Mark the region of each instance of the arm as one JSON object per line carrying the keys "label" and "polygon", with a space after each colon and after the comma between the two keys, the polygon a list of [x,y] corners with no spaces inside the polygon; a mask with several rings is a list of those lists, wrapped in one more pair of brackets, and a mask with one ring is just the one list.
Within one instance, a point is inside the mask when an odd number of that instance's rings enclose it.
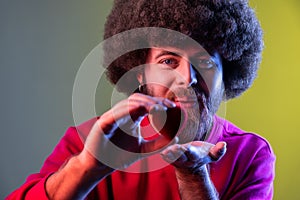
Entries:
{"label": "arm", "polygon": [[[80,199],[85,198],[94,187],[104,178],[115,170],[125,168],[142,158],[141,153],[153,153],[169,143],[170,140],[162,136],[154,140],[150,141],[143,140],[139,132],[139,123],[141,119],[153,109],[167,109],[167,107],[173,107],[173,103],[165,99],[152,97],[141,94],[134,94],[127,99],[120,102],[100,117],[93,126],[88,135],[84,144],[83,150],[76,155],[71,155],[68,157],[59,158],[61,156],[57,154],[58,160],[63,160],[59,166],[60,168],[51,169],[52,174],[41,179],[37,179],[32,183],[30,187],[23,188],[22,193],[19,193],[20,199],[29,198],[30,194],[34,194],[33,189],[39,184],[39,193],[44,195],[42,199],[47,199],[47,195],[51,199]],[[118,151],[115,149],[123,149]],[[64,145],[62,148],[66,148]]]}
{"label": "arm", "polygon": [[201,166],[203,167],[199,167],[197,171],[192,172],[188,170],[177,168],[175,170],[181,196],[183,200],[190,199],[196,199],[211,200],[218,199],[218,194],[209,176],[208,170],[207,170],[206,166]]}
{"label": "arm", "polygon": [[[46,160],[43,165],[40,172],[29,176],[24,184],[19,188],[10,194],[6,199],[8,200],[12,199],[15,200],[19,199],[30,200],[32,199],[47,200],[49,199],[45,189],[46,183],[48,184],[49,180],[61,181],[58,179],[56,179],[56,175],[61,173],[67,175],[68,177],[61,180],[71,180],[76,177],[81,175],[82,170],[68,170],[67,166],[79,166],[79,162],[75,161],[81,156],[73,156],[79,154],[83,148],[83,144],[77,132],[76,128],[73,127],[68,129],[66,133],[57,145],[54,150],[51,154]],[[99,163],[95,163],[95,166],[99,165]],[[94,159],[90,160],[93,161],[98,162]],[[73,172],[78,173],[74,175]],[[67,182],[63,184],[68,184]]]}
{"label": "arm", "polygon": [[[209,183],[207,187],[214,194],[214,190],[213,187],[217,187],[220,192],[220,198],[225,199],[239,200],[240,199],[258,199],[271,200],[273,195],[273,185],[275,170],[274,171],[275,163],[275,156],[268,142],[263,139],[252,134],[246,134],[242,137],[237,137],[233,140],[227,141],[230,147],[225,156],[217,163],[210,165],[212,167],[210,172],[205,177],[209,178],[209,174],[215,185],[211,184],[203,179],[201,179],[202,175],[198,173],[199,180],[195,179],[190,171],[186,170],[181,170],[181,168],[185,166],[191,166],[191,165],[188,159],[182,159],[185,155],[189,156],[191,150],[185,150],[181,151],[182,156],[176,161],[169,159],[168,162],[172,162],[175,167],[177,175],[179,187],[181,188],[181,195],[188,193],[195,196],[200,198],[199,193],[205,194],[205,191],[201,191],[203,188],[203,183]],[[180,152],[174,148],[177,145],[173,145],[173,150],[172,152]],[[188,190],[190,187],[196,187],[193,189]],[[198,182],[198,188],[194,181]],[[192,142],[196,144],[201,142]],[[181,182],[182,176],[184,180]],[[168,148],[170,152],[171,147]],[[212,155],[211,150],[209,154]],[[179,164],[182,163],[182,167]]]}
{"label": "arm", "polygon": [[112,173],[114,170],[106,166],[98,161],[91,155],[87,152],[84,151],[77,156],[72,157],[55,173],[48,178],[45,185],[46,192],[49,199],[83,199],[97,184],[100,181],[108,175]]}
{"label": "arm", "polygon": [[88,136],[83,150],[79,155],[72,158],[56,173],[49,177],[46,183],[46,189],[50,199],[82,199],[104,178],[116,169],[122,169],[126,168],[143,157],[142,153],[153,153],[170,142],[170,140],[162,136],[154,140],[150,141],[144,140],[140,134],[139,127],[140,120],[153,109],[167,109],[167,107],[174,107],[173,103],[165,99],[152,97],[141,94],[134,94],[127,99],[120,102],[108,111],[102,115],[100,119],[95,123]]}

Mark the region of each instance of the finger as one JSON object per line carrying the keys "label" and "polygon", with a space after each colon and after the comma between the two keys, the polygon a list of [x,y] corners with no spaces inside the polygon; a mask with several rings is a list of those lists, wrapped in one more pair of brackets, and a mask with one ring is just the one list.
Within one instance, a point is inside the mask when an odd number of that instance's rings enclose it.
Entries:
{"label": "finger", "polygon": [[160,97],[152,97],[147,95],[136,93],[123,100],[116,104],[112,109],[112,113],[115,121],[124,117],[130,115],[133,120],[134,121],[138,121],[142,119],[145,115],[151,113],[149,112],[161,111],[165,111],[169,108],[177,107],[175,103],[167,99]]}
{"label": "finger", "polygon": [[202,158],[207,155],[207,152],[204,156],[199,149],[199,147],[192,146],[190,145],[187,149],[187,151],[185,153],[188,159],[193,162],[196,162]]}
{"label": "finger", "polygon": [[[149,111],[152,107],[154,104],[150,102],[148,102],[144,100],[143,101],[138,99],[127,99],[122,101],[121,101],[114,106],[108,113],[109,114],[111,114],[111,116],[113,119],[113,121],[117,122],[118,120],[128,116],[130,116],[134,122],[141,120],[145,115],[149,113]],[[155,107],[155,109],[161,109],[163,110],[167,108],[159,107]]]}
{"label": "finger", "polygon": [[155,97],[143,94],[137,93],[135,93],[128,98],[130,101],[133,100],[143,101],[148,103],[151,104],[159,104],[163,106],[165,106],[169,108],[173,108],[176,107],[176,104],[172,101],[166,98],[160,97]]}
{"label": "finger", "polygon": [[[170,108],[172,108],[176,107],[176,106],[175,102],[172,101],[166,98],[162,98],[161,100],[164,105]],[[158,99],[160,99],[159,97]]]}
{"label": "finger", "polygon": [[183,145],[175,144],[170,146],[161,152],[161,155],[163,159],[167,162],[172,163],[176,161],[177,163],[177,161],[181,163],[186,161],[187,159],[187,158],[184,154],[184,153],[186,150],[186,149]]}
{"label": "finger", "polygon": [[224,142],[218,142],[216,145],[211,148],[209,152],[209,156],[211,157],[212,161],[217,161],[221,159],[225,154],[227,149],[226,146],[227,144]]}
{"label": "finger", "polygon": [[202,158],[203,158],[208,155],[210,150],[214,145],[210,143],[201,141],[195,141],[188,143],[184,144],[185,147],[186,145],[187,150],[186,154],[190,160],[198,160]]}
{"label": "finger", "polygon": [[167,106],[163,105],[161,102],[155,101],[152,99],[148,101],[149,98],[139,99],[141,98],[137,98],[132,99],[128,99],[128,103],[127,108],[128,106],[128,112],[134,121],[138,120],[141,118],[139,117],[144,117],[145,115],[150,113],[153,112],[161,111],[165,112],[168,109]]}
{"label": "finger", "polygon": [[172,165],[178,168],[182,168],[184,167],[191,168],[189,167],[193,166],[194,163],[189,161],[187,157],[183,152],[182,154],[178,155],[175,156],[179,157],[175,160],[171,162],[168,163],[172,163]]}
{"label": "finger", "polygon": [[[186,147],[186,150],[184,154],[187,159],[188,160],[179,159],[175,162],[174,163],[175,166],[190,168],[193,168],[197,166],[201,166],[210,162],[211,162],[211,158],[209,156],[209,151],[214,145],[210,143],[199,141],[195,141],[193,142],[182,145]],[[183,156],[179,157],[182,158]]]}
{"label": "finger", "polygon": [[[148,102],[136,100],[132,101],[132,100],[128,102],[127,111],[127,115],[129,115],[132,119],[134,122],[138,122],[142,120],[144,116],[148,114],[153,104],[152,104]],[[155,109],[167,109],[165,108],[160,107]]]}
{"label": "finger", "polygon": [[98,132],[103,132],[105,134],[109,134],[109,133],[117,128],[115,125],[116,120],[115,119],[112,113],[112,110],[110,110],[106,112],[102,114],[102,115],[96,122],[93,129]]}

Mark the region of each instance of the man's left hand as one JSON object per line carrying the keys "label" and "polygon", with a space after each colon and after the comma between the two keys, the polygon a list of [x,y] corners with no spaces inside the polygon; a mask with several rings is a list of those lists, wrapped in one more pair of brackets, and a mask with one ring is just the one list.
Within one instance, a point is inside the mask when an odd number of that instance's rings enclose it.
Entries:
{"label": "man's left hand", "polygon": [[216,145],[209,143],[201,141],[194,141],[189,143],[183,144],[175,144],[170,146],[160,153],[165,161],[173,164],[177,168],[187,169],[193,171],[198,169],[206,164],[220,160],[226,152],[226,142],[218,142]]}

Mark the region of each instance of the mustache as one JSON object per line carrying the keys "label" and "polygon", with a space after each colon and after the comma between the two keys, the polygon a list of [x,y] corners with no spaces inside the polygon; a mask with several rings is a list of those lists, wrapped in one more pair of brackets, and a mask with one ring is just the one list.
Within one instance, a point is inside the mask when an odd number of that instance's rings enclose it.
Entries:
{"label": "mustache", "polygon": [[167,93],[167,98],[174,101],[174,100],[183,98],[186,99],[197,99],[198,103],[197,107],[189,108],[185,108],[187,115],[188,119],[183,133],[179,133],[179,142],[181,144],[197,140],[199,141],[204,140],[207,133],[212,122],[212,116],[210,110],[209,100],[203,91],[199,89],[190,87],[192,88],[177,88]]}
{"label": "mustache", "polygon": [[170,90],[167,94],[167,98],[173,101],[177,99],[183,98],[184,97],[190,99],[197,99],[200,104],[200,102],[204,104],[205,104],[209,101],[208,100],[207,96],[205,92],[200,90],[200,89],[195,87],[185,88],[180,87],[173,90]]}

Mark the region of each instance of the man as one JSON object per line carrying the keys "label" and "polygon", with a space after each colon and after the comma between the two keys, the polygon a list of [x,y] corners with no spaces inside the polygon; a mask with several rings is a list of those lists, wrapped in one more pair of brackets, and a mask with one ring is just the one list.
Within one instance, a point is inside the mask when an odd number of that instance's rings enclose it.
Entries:
{"label": "man", "polygon": [[[29,176],[26,182],[20,188],[10,195],[7,199],[175,199],[272,199],[275,157],[267,141],[255,134],[244,132],[229,122],[215,115],[222,100],[227,100],[238,96],[250,87],[255,78],[262,51],[262,32],[254,13],[249,7],[246,1],[208,0],[179,1],[116,0],[105,27],[105,40],[125,32],[125,38],[108,43],[104,47],[108,78],[123,92],[127,93],[129,97],[119,102],[100,117],[91,120],[79,126],[70,128],[45,162],[40,172]],[[111,56],[117,51],[133,44],[139,44],[143,48],[136,48],[113,60]],[[170,125],[178,125],[172,133]]]}

